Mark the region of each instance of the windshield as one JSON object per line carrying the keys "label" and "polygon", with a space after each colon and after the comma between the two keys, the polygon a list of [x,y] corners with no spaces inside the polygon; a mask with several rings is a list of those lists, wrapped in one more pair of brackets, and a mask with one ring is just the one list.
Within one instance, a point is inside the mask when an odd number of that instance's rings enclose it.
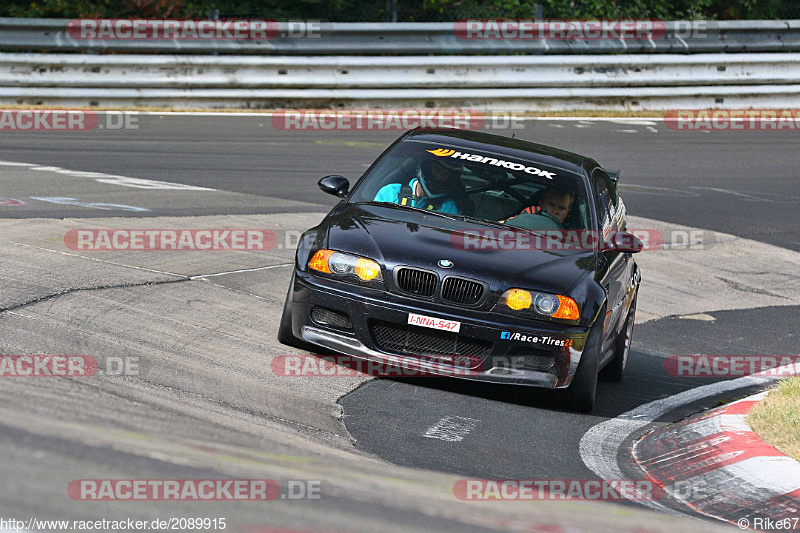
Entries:
{"label": "windshield", "polygon": [[391,204],[432,212],[464,217],[493,224],[501,223],[512,227],[535,230],[570,229],[590,229],[591,225],[586,193],[582,178],[573,172],[539,163],[497,154],[487,150],[467,150],[458,147],[419,141],[406,141],[397,145],[379,161],[360,183],[350,200],[355,203],[372,202]]}

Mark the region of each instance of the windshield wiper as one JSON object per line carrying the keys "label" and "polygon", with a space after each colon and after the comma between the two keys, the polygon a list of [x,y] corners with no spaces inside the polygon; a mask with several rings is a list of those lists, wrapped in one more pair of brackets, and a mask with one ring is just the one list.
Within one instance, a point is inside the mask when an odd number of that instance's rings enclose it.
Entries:
{"label": "windshield wiper", "polygon": [[501,222],[483,219],[480,219],[463,215],[452,215],[457,219],[478,224],[496,227],[500,228],[509,229],[509,226]]}
{"label": "windshield wiper", "polygon": [[480,219],[463,215],[454,215],[459,219],[465,221],[488,226],[500,228],[512,231],[524,231],[543,238],[550,238],[546,235],[542,234],[530,229],[517,227],[506,223],[484,219]]}
{"label": "windshield wiper", "polygon": [[430,214],[434,215],[451,220],[458,220],[451,215],[431,210],[427,210],[411,206],[398,204],[391,202],[381,202],[371,201],[369,202],[359,202],[364,204],[384,206],[398,209],[405,210],[426,214]]}

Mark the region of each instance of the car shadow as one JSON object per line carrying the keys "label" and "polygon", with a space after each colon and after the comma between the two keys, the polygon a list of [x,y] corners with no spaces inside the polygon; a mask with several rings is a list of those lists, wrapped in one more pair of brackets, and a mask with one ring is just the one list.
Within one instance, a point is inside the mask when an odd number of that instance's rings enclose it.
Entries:
{"label": "car shadow", "polygon": [[[590,415],[605,418],[613,418],[644,404],[657,400],[700,386],[718,381],[720,378],[680,378],[671,376],[665,372],[663,356],[632,350],[626,375],[621,382],[615,383],[598,380],[595,407]],[[555,390],[529,386],[483,382],[453,377],[430,376],[423,377],[373,376],[377,379],[410,386],[436,390],[452,394],[521,406],[554,411],[573,412],[564,405],[564,390]],[[359,369],[357,362],[337,361],[338,366],[347,367],[355,371]],[[683,410],[688,413],[695,412],[701,408],[690,405]],[[719,403],[718,399],[704,402],[705,407]],[[738,397],[736,392],[731,392],[730,398]],[[321,357],[331,354],[315,353]]]}

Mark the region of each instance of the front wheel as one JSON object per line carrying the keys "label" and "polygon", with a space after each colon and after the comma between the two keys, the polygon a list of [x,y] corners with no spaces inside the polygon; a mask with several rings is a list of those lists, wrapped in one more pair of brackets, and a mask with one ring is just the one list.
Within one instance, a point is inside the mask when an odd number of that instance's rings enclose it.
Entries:
{"label": "front wheel", "polygon": [[312,346],[294,335],[292,328],[292,293],[295,280],[295,276],[293,273],[289,286],[279,325],[277,339],[282,344],[309,351],[311,350]]}
{"label": "front wheel", "polygon": [[638,290],[630,307],[625,323],[616,341],[614,356],[605,368],[601,372],[599,376],[603,381],[614,382],[620,382],[624,376],[630,352],[632,333],[634,325],[636,306],[638,295]]}
{"label": "front wheel", "polygon": [[604,313],[601,313],[590,330],[577,370],[569,387],[562,392],[563,401],[566,407],[575,411],[588,413],[592,411],[595,401],[598,376],[599,358],[602,342]]}

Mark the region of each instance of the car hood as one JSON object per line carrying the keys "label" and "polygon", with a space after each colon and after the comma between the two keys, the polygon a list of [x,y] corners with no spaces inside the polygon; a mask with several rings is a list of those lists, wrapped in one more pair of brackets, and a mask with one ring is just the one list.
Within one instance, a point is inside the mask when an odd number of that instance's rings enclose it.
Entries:
{"label": "car hood", "polygon": [[[591,251],[577,251],[530,249],[515,246],[511,249],[500,249],[502,245],[508,247],[514,240],[503,229],[387,206],[368,204],[342,204],[327,217],[321,229],[326,233],[326,248],[355,254],[375,259],[389,271],[399,265],[409,265],[439,272],[441,276],[454,275],[486,281],[494,291],[514,286],[564,294],[584,274],[595,269],[595,253]],[[438,263],[442,260],[452,261],[452,268],[442,268]]]}

